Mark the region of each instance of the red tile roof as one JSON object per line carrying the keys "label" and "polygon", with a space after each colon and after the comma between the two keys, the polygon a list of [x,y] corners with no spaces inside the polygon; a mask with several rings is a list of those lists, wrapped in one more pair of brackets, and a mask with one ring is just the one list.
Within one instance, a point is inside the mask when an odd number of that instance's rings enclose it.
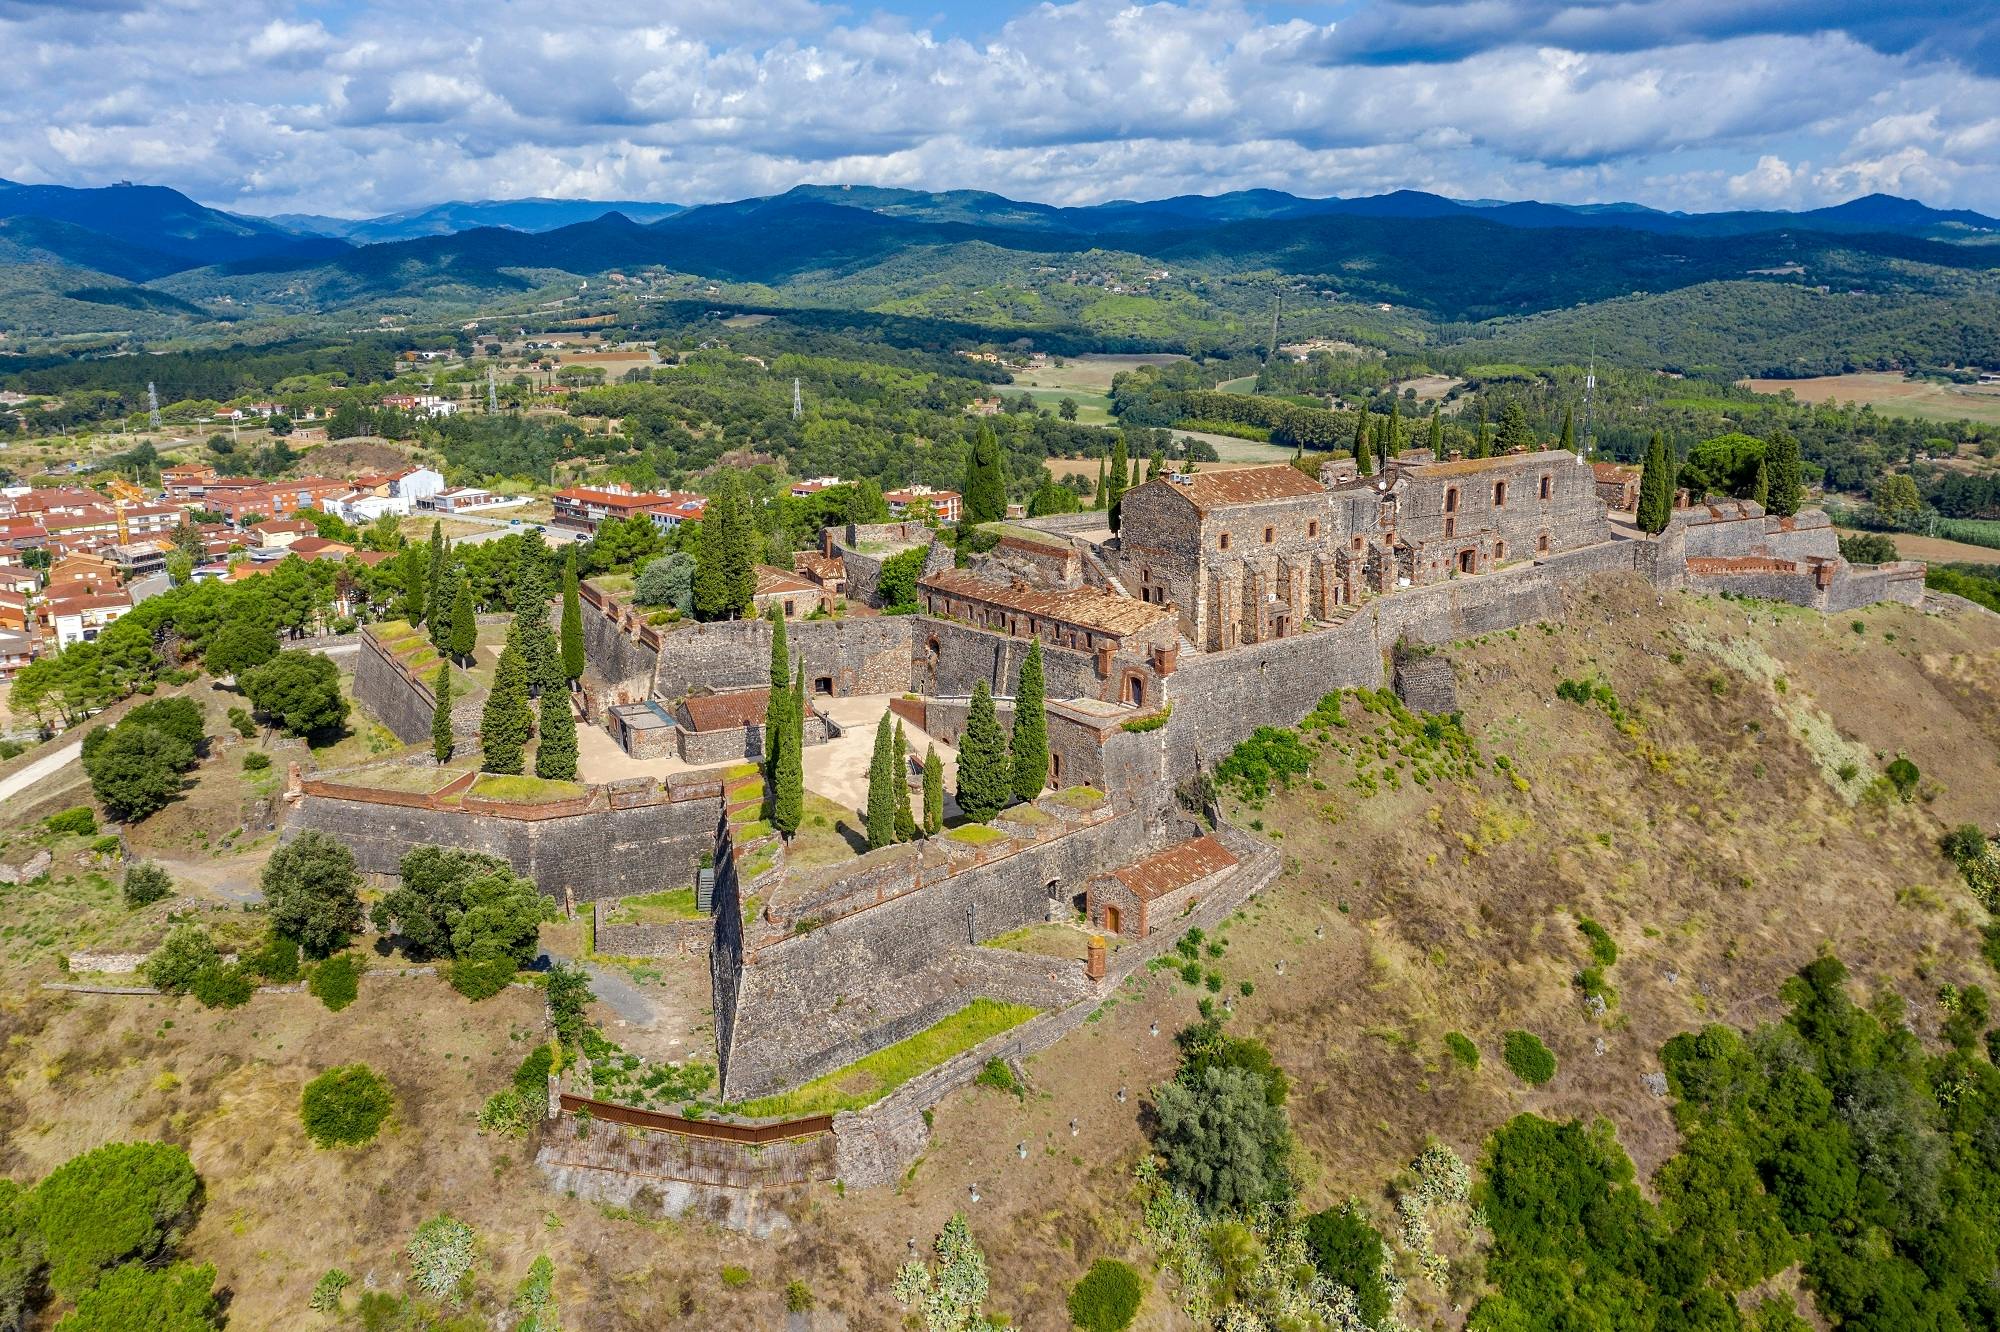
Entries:
{"label": "red tile roof", "polygon": [[1154,854],[1113,872],[1113,876],[1143,901],[1151,901],[1238,864],[1236,857],[1212,836],[1204,836]]}
{"label": "red tile roof", "polygon": [[687,697],[682,703],[695,732],[708,732],[762,724],[767,712],[769,689],[765,688]]}
{"label": "red tile roof", "polygon": [[1214,472],[1200,472],[1181,483],[1166,477],[1146,484],[1166,485],[1186,497],[1199,512],[1205,513],[1224,507],[1310,497],[1325,492],[1320,483],[1287,463]]}

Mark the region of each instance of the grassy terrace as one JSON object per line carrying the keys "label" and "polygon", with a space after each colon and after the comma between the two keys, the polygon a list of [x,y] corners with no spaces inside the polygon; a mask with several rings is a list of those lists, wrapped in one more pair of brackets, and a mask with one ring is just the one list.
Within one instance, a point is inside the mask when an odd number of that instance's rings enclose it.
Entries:
{"label": "grassy terrace", "polygon": [[1105,793],[1086,785],[1063,788],[1053,793],[1049,798],[1068,807],[1081,810],[1093,809],[1104,801]]}
{"label": "grassy terrace", "polygon": [[790,1091],[727,1107],[733,1114],[757,1118],[796,1118],[814,1114],[862,1109],[952,1057],[1035,1016],[1038,1009],[981,997],[925,1030]]}
{"label": "grassy terrace", "polygon": [[691,887],[625,898],[605,917],[608,925],[662,924],[683,920],[702,918],[702,913],[697,909],[695,890]]}
{"label": "grassy terrace", "polygon": [[488,774],[479,777],[468,794],[479,797],[523,803],[549,802],[568,799],[585,794],[588,789],[583,783],[538,778],[533,776]]}
{"label": "grassy terrace", "polygon": [[[431,682],[441,659],[424,628],[399,620],[382,621],[373,626],[375,638],[409,670],[427,683]],[[490,685],[491,668],[481,668],[475,649],[475,664],[470,670],[454,666],[452,674],[454,695],[459,695]],[[479,645],[504,641],[505,626],[482,626],[478,636]]]}
{"label": "grassy terrace", "polygon": [[471,762],[463,760],[443,767],[425,764],[394,764],[329,774],[328,779],[352,785],[393,792],[428,794],[435,792],[460,777],[473,766]]}
{"label": "grassy terrace", "polygon": [[971,845],[984,845],[1005,839],[1006,835],[1003,831],[989,826],[975,823],[968,823],[947,830],[944,835],[947,839]]}

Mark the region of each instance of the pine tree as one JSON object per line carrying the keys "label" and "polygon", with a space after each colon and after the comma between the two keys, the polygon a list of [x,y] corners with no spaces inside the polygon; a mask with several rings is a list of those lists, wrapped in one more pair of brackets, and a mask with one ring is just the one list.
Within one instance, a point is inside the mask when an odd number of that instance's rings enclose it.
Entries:
{"label": "pine tree", "polygon": [[1012,795],[1012,767],[1008,757],[1006,738],[999,724],[990,691],[983,680],[976,684],[959,750],[957,801],[966,818],[984,824],[1009,803]]}
{"label": "pine tree", "polygon": [[1573,453],[1576,452],[1576,441],[1574,428],[1573,409],[1566,405],[1561,429],[1560,448]]}
{"label": "pine tree", "polygon": [[[771,782],[774,792],[770,816],[774,825],[787,839],[796,834],[803,821],[803,723],[805,706],[802,662],[797,669],[796,684],[773,690],[773,697],[785,696],[784,740]],[[773,731],[767,721],[767,742]]]}
{"label": "pine tree", "polygon": [[1780,431],[1772,437],[1768,450],[1769,474],[1769,497],[1767,507],[1770,513],[1782,517],[1791,517],[1797,513],[1803,501],[1803,486],[1799,444],[1789,432]]}
{"label": "pine tree", "polygon": [[451,670],[449,663],[440,662],[433,684],[434,708],[432,723],[432,738],[434,758],[440,766],[452,759],[455,745],[452,723]]}
{"label": "pine tree", "polygon": [[1434,404],[1429,426],[1429,446],[1434,459],[1441,461],[1446,457],[1445,441],[1441,418],[1441,404]]}
{"label": "pine tree", "polygon": [[1119,530],[1121,522],[1120,507],[1123,495],[1127,488],[1128,466],[1128,455],[1126,443],[1121,433],[1114,445],[1111,457],[1105,505],[1110,515],[1110,527],[1114,533]]}
{"label": "pine tree", "polygon": [[878,724],[870,770],[865,824],[868,843],[872,850],[895,842],[896,826],[894,811],[897,792],[891,787],[896,775],[893,768],[891,749],[893,743],[892,716],[886,710]]}
{"label": "pine tree", "polygon": [[522,771],[524,751],[532,727],[525,665],[516,649],[510,645],[502,651],[496,668],[494,681],[483,711],[481,728],[482,770],[491,773],[519,775]]}
{"label": "pine tree", "polygon": [[476,644],[477,624],[469,582],[460,577],[454,591],[450,617],[448,648],[450,655],[462,664],[470,660]]}
{"label": "pine tree", "polygon": [[540,702],[540,737],[535,756],[535,776],[551,780],[576,780],[578,773],[578,741],[570,695],[566,689],[557,687],[545,690]]}
{"label": "pine tree", "polygon": [[903,723],[899,717],[896,724],[892,743],[895,793],[894,823],[897,840],[903,842],[914,840],[917,829],[910,805],[907,783],[907,742]]}
{"label": "pine tree", "polygon": [[1650,533],[1658,533],[1664,530],[1671,518],[1675,477],[1675,468],[1659,433],[1655,432],[1651,438],[1644,462],[1637,505],[1636,520],[1641,530]]}
{"label": "pine tree", "polygon": [[434,520],[429,540],[429,557],[423,586],[431,591],[430,597],[419,606],[418,614],[426,618],[441,618],[451,608],[450,599],[439,600],[434,591],[440,587],[449,563],[448,550],[441,531],[441,523]]}
{"label": "pine tree", "polygon": [[934,836],[941,830],[943,819],[943,786],[942,763],[934,744],[928,747],[923,770],[923,808],[924,812],[923,829],[926,835]]}
{"label": "pine tree", "polygon": [[1369,437],[1369,413],[1364,409],[1356,412],[1356,427],[1352,450],[1359,475],[1367,476],[1372,474],[1374,470]]}
{"label": "pine tree", "polygon": [[1047,784],[1049,759],[1044,673],[1040,639],[1034,639],[1021,669],[1015,702],[1014,723],[1009,743],[1013,794],[1017,800],[1030,801],[1037,797]]}
{"label": "pine tree", "polygon": [[570,682],[579,681],[586,668],[586,656],[582,625],[575,543],[570,543],[566,552],[563,578],[560,638],[560,652],[563,675]]}
{"label": "pine tree", "polygon": [[999,443],[990,426],[982,424],[976,432],[970,449],[962,505],[965,523],[973,524],[999,521],[1005,517],[1007,499],[1006,481]]}

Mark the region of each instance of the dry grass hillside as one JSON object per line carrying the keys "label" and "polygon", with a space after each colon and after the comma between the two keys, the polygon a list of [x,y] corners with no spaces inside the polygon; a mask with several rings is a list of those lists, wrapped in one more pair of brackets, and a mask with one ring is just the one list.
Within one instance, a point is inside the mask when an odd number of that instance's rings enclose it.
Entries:
{"label": "dry grass hillside", "polygon": [[[1474,1162],[1487,1132],[1517,1112],[1611,1117],[1643,1180],[1676,1143],[1667,1107],[1645,1085],[1667,1037],[1710,1020],[1748,1026],[1775,1015],[1780,982],[1826,948],[1839,953],[1860,986],[1902,992],[1921,1035],[1935,1036],[1939,984],[1993,981],[1976,948],[1981,912],[1935,847],[1945,825],[2000,820],[2000,616],[1881,607],[1833,620],[1760,603],[1658,597],[1640,583],[1605,580],[1575,594],[1569,619],[1450,647],[1474,761],[1450,758],[1451,737],[1397,735],[1391,716],[1347,694],[1307,773],[1257,804],[1226,794],[1230,816],[1279,840],[1287,873],[1202,951],[1240,1030],[1264,1038],[1288,1074],[1311,1206],[1355,1195],[1394,1233],[1384,1186],[1434,1135]],[[1147,1088],[1173,1069],[1172,1035],[1208,991],[1163,968],[1127,985],[1078,1033],[1030,1062],[1026,1097],[973,1087],[937,1107],[933,1147],[896,1189],[818,1190],[762,1241],[691,1223],[644,1223],[542,1190],[521,1145],[478,1135],[472,1119],[540,1023],[526,990],[472,1006],[433,979],[371,980],[353,1009],[330,1015],[308,995],[263,995],[235,1012],[206,1012],[190,1000],[57,997],[28,986],[54,973],[43,945],[13,960],[0,1010],[0,1170],[25,1180],[98,1141],[157,1136],[188,1145],[210,1194],[189,1251],[218,1264],[236,1327],[332,1326],[304,1306],[315,1277],[330,1264],[397,1289],[400,1245],[423,1216],[450,1209],[482,1235],[479,1306],[490,1318],[536,1253],[553,1257],[568,1327],[608,1329],[785,1327],[783,1287],[796,1278],[813,1289],[816,1328],[903,1327],[888,1287],[911,1239],[924,1246],[953,1210],[965,1210],[993,1265],[992,1307],[1023,1328],[1063,1328],[1066,1287],[1098,1256],[1126,1257],[1150,1275],[1138,1328],[1186,1328],[1143,1243],[1131,1179]],[[392,1132],[368,1150],[318,1152],[299,1131],[297,1092],[313,1071],[360,1059],[383,1071],[400,1097]],[[1589,956],[1578,918],[1598,920],[1618,943],[1609,1010],[1595,1017],[1574,982]],[[1502,1064],[1502,1036],[1515,1027],[1537,1032],[1560,1060],[1554,1079],[1531,1090]],[[1413,1278],[1404,1312],[1411,1327],[1455,1326],[1467,1299]],[[1873,778],[1901,753],[1923,773],[1910,801],[1885,792]],[[1452,1060],[1442,1041],[1457,1030],[1482,1050],[1476,1072]],[[1563,680],[1607,685],[1582,703],[1556,696]]]}

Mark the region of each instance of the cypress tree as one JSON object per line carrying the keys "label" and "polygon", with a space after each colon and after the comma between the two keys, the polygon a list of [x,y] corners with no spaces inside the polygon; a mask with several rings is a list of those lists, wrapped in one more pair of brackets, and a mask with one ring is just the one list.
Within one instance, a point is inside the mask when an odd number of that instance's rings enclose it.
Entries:
{"label": "cypress tree", "polygon": [[728,614],[730,602],[730,582],[727,570],[727,522],[724,498],[719,489],[710,498],[696,529],[693,553],[696,565],[693,580],[693,596],[695,613],[698,619],[709,622],[723,618]]}
{"label": "cypress tree", "polygon": [[535,755],[535,776],[551,780],[576,780],[578,773],[578,743],[571,699],[566,689],[556,687],[544,691],[540,703],[540,738]]}
{"label": "cypress tree", "polygon": [[482,770],[491,773],[517,775],[522,772],[524,750],[531,728],[526,669],[517,649],[510,644],[502,651],[495,672],[494,682],[483,711],[481,728]]}
{"label": "cypress tree", "polygon": [[982,424],[976,432],[970,449],[962,505],[965,523],[977,524],[1003,519],[1006,511],[1006,482],[999,444],[990,426]]}
{"label": "cypress tree", "polygon": [[448,644],[449,654],[462,664],[470,660],[476,643],[477,625],[470,585],[460,577],[453,595]]}
{"label": "cypress tree", "polygon": [[1756,466],[1749,498],[1761,506],[1767,506],[1770,492],[1769,471],[1766,459],[1759,459]]}
{"label": "cypress tree", "polygon": [[1100,456],[1100,469],[1096,487],[1093,493],[1093,509],[1100,511],[1105,510],[1105,495],[1107,482],[1106,461]]}
{"label": "cypress tree", "polygon": [[1491,455],[1492,446],[1485,401],[1482,393],[1478,402],[1477,427],[1476,439],[1472,456],[1478,458],[1484,458]]}
{"label": "cypress tree", "polygon": [[1772,514],[1783,517],[1795,516],[1801,506],[1804,496],[1799,443],[1790,433],[1781,431],[1772,437],[1768,452],[1769,474],[1769,495],[1767,507]]}
{"label": "cypress tree", "polygon": [[870,770],[867,806],[865,817],[867,840],[872,850],[895,842],[896,822],[894,813],[896,793],[891,787],[895,775],[892,763],[891,747],[893,743],[892,716],[886,710],[878,724]]}
{"label": "cypress tree", "polygon": [[1010,744],[1012,791],[1015,798],[1022,801],[1034,800],[1047,784],[1049,759],[1044,673],[1040,639],[1033,640],[1020,672]]}
{"label": "cypress tree", "polygon": [[570,543],[566,552],[563,578],[560,638],[560,651],[563,675],[567,681],[574,682],[580,679],[587,665],[583,635],[575,543]]}
{"label": "cypress tree", "polygon": [[454,751],[455,743],[452,726],[451,699],[451,668],[449,663],[440,662],[433,684],[434,708],[432,723],[432,738],[434,758],[440,766],[449,761]]}
{"label": "cypress tree", "polygon": [[434,520],[429,539],[429,556],[423,586],[433,594],[418,607],[418,614],[426,618],[440,618],[449,610],[451,603],[448,599],[441,601],[435,596],[435,589],[439,588],[449,561],[447,548],[442,535],[440,522]]}
{"label": "cypress tree", "polygon": [[749,498],[738,484],[733,487],[733,512],[728,532],[729,540],[727,550],[731,608],[736,615],[744,617],[754,616],[758,565],[763,539],[757,528]]}
{"label": "cypress tree", "polygon": [[414,545],[407,548],[398,559],[403,572],[405,590],[400,606],[402,618],[413,627],[423,623],[426,606],[426,579],[428,567],[428,553],[424,548]]}
{"label": "cypress tree", "polygon": [[1441,418],[1441,404],[1434,404],[1429,425],[1429,445],[1434,459],[1442,461],[1447,457]]}
{"label": "cypress tree", "polygon": [[942,829],[943,811],[942,763],[934,744],[928,747],[923,770],[923,806],[924,814],[923,829],[926,835],[935,835]]}
{"label": "cypress tree", "polygon": [[897,840],[903,842],[914,840],[917,829],[910,805],[907,786],[907,742],[903,723],[899,717],[896,724],[892,743],[895,797],[894,821]]}
{"label": "cypress tree", "polygon": [[790,664],[783,617],[774,611],[766,711],[762,737],[765,771],[766,809],[775,820],[778,798],[778,780],[785,750],[790,742]]}
{"label": "cypress tree", "polygon": [[773,623],[770,655],[769,682],[773,691],[783,691],[789,687],[792,677],[786,621],[779,608],[774,607],[769,617]]}
{"label": "cypress tree", "polygon": [[[802,765],[804,700],[803,693],[803,663],[798,668],[796,690],[791,684],[773,691],[773,697],[785,696],[784,740],[771,783],[774,792],[771,814],[773,825],[788,839],[797,833],[803,818],[803,774]],[[772,733],[771,724],[767,721],[767,744]]]}
{"label": "cypress tree", "polygon": [[1576,449],[1576,442],[1574,428],[1573,411],[1571,407],[1566,406],[1561,429],[1560,448],[1574,453]]}
{"label": "cypress tree", "polygon": [[1642,531],[1655,534],[1664,530],[1671,518],[1675,475],[1675,470],[1660,434],[1653,432],[1643,466],[1636,516],[1637,523]]}
{"label": "cypress tree", "polygon": [[1127,490],[1135,488],[1141,483],[1140,470],[1140,459],[1136,450],[1132,450],[1130,457],[1130,472]]}
{"label": "cypress tree", "polygon": [[977,683],[971,701],[968,720],[959,750],[957,801],[966,818],[984,824],[1011,801],[1012,789],[1012,770],[1007,752],[1007,740],[998,722],[990,691],[983,680]]}
{"label": "cypress tree", "polygon": [[449,654],[457,594],[462,580],[462,572],[456,564],[448,561],[440,567],[434,565],[428,577],[426,599],[426,625],[431,642],[440,654]]}
{"label": "cypress tree", "polygon": [[1121,433],[1113,448],[1105,498],[1105,506],[1110,515],[1110,527],[1114,533],[1119,530],[1121,521],[1120,506],[1123,495],[1127,488],[1128,464],[1128,455],[1126,443]]}
{"label": "cypress tree", "polygon": [[1161,476],[1165,470],[1164,450],[1156,446],[1149,457],[1146,479],[1149,482]]}
{"label": "cypress tree", "polygon": [[1359,474],[1364,476],[1372,474],[1374,470],[1369,437],[1369,413],[1364,409],[1356,412],[1356,427],[1352,450]]}
{"label": "cypress tree", "polygon": [[1380,452],[1381,460],[1385,465],[1395,459],[1401,452],[1402,442],[1400,412],[1400,398],[1392,392],[1390,402],[1390,410],[1385,426],[1385,434]]}
{"label": "cypress tree", "polygon": [[549,623],[549,598],[545,579],[537,561],[524,559],[517,578],[513,632],[517,638],[528,673],[531,691],[537,696],[562,686],[563,680],[559,646]]}

